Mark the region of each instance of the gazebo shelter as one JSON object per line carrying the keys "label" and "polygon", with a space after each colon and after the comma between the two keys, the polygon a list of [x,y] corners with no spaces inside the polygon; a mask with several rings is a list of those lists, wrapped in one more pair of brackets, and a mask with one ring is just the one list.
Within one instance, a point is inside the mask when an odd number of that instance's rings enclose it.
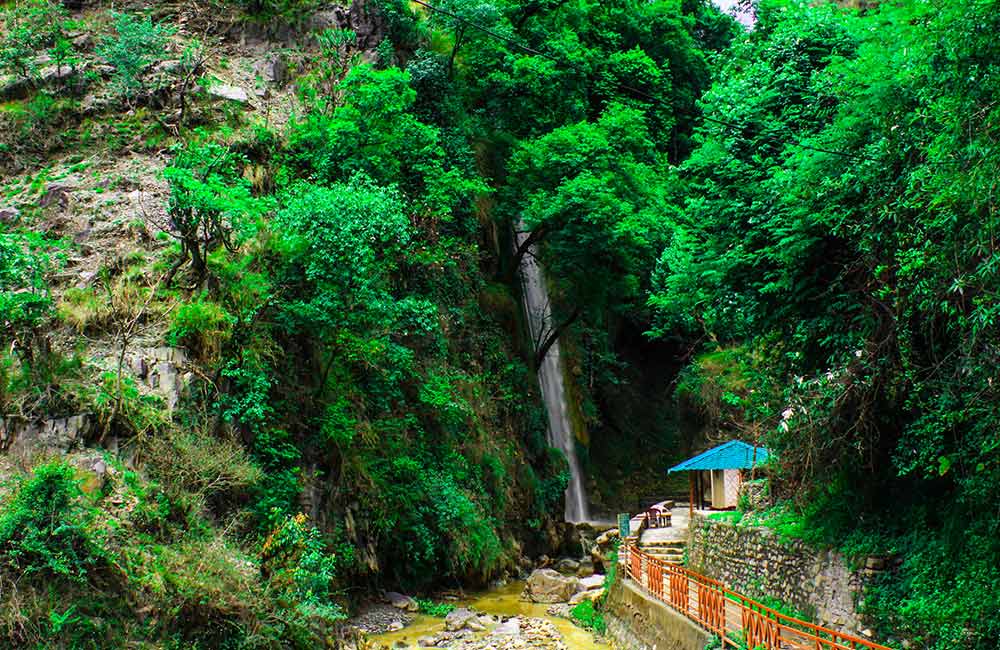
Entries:
{"label": "gazebo shelter", "polygon": [[742,472],[752,469],[766,462],[769,453],[765,447],[756,447],[738,440],[733,440],[697,455],[669,469],[668,473],[685,471],[690,473],[690,509],[693,513],[696,502],[699,509],[704,509],[708,502],[713,509],[733,508],[737,505],[742,479]]}

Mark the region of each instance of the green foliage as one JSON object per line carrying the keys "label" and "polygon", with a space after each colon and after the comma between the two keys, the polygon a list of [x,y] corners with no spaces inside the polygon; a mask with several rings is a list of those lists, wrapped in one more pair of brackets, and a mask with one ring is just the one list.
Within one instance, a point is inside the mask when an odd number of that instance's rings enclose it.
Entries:
{"label": "green foliage", "polygon": [[[5,325],[2,341],[8,342],[23,337],[50,315],[52,305],[44,275],[53,261],[48,251],[50,244],[37,235],[0,232],[0,319]],[[30,353],[30,348],[24,345],[23,350]]]}
{"label": "green foliage", "polygon": [[343,101],[330,112],[323,101],[303,121],[293,124],[289,136],[288,159],[293,168],[318,181],[335,182],[348,181],[360,172],[381,185],[397,185],[406,196],[417,203],[419,212],[426,211],[437,217],[448,217],[455,210],[469,205],[476,193],[486,193],[486,187],[466,170],[456,165],[450,156],[440,130],[417,119],[410,111],[416,97],[406,73],[397,69],[377,70],[365,63],[352,68],[337,87]]}
{"label": "green foliage", "polygon": [[67,13],[60,2],[49,0],[18,0],[0,10],[0,34],[4,34],[0,42],[0,70],[17,78],[34,82],[38,81],[40,71],[37,60],[40,55],[48,53],[59,68],[73,59],[73,46],[65,34],[68,27]]}
{"label": "green foliage", "polygon": [[317,38],[320,46],[320,54],[318,62],[317,77],[318,87],[311,90],[319,96],[328,96],[334,93],[338,82],[344,77],[352,61],[350,47],[356,40],[355,32],[345,29],[327,29],[320,33]]}
{"label": "green foliage", "polygon": [[224,510],[241,502],[247,493],[263,481],[263,472],[249,457],[243,446],[236,440],[216,436],[204,431],[185,428],[181,430],[169,428],[160,435],[149,437],[142,446],[142,451],[147,460],[148,474],[179,500],[188,495],[195,495],[217,510]]}
{"label": "green foliage", "polygon": [[82,504],[74,470],[69,466],[58,461],[37,467],[32,476],[19,485],[0,513],[0,559],[7,570],[14,570],[26,576],[62,577],[84,582],[90,572],[99,569],[103,564],[102,552],[88,529],[91,515],[87,507]]}
{"label": "green foliage", "polygon": [[203,298],[180,305],[173,315],[171,325],[167,337],[171,345],[186,347],[203,359],[210,360],[217,357],[221,349],[231,337],[235,319],[220,305]]}
{"label": "green foliage", "polygon": [[91,395],[92,405],[99,418],[107,428],[117,427],[125,434],[142,436],[162,429],[170,418],[163,408],[163,400],[158,396],[141,393],[134,378],[113,372],[106,372],[101,374],[99,381],[95,385]]}
{"label": "green foliage", "polygon": [[[263,646],[290,648],[314,647],[330,634],[331,625],[342,617],[333,582],[341,566],[351,561],[350,549],[338,549],[335,555],[312,527],[296,521],[277,530],[263,557],[254,558],[222,535],[206,535],[212,526],[195,511],[184,509],[182,492],[167,494],[109,456],[103,489],[86,498],[80,495],[72,467],[56,462],[37,467],[4,502],[0,514],[0,573],[19,589],[3,591],[0,636],[14,647],[54,647],[97,648],[138,642],[156,647],[218,648]],[[159,611],[156,625],[134,612],[135,604]],[[191,451],[183,442],[174,451]],[[200,490],[204,488],[197,479],[191,485]],[[262,571],[251,570],[259,560]]]}
{"label": "green foliage", "polygon": [[[905,561],[872,600],[883,634],[906,634],[928,648],[987,648],[996,636],[997,608],[982,605],[1000,577],[1000,546],[996,544],[998,460],[993,373],[996,341],[994,228],[996,215],[987,196],[1000,164],[1000,152],[988,126],[997,116],[996,43],[981,34],[998,20],[992,7],[981,4],[932,8],[918,3],[886,4],[861,13],[830,5],[762,2],[755,31],[734,46],[703,104],[711,121],[700,130],[698,146],[679,171],[685,190],[670,242],[659,261],[650,302],[658,320],[653,332],[665,336],[703,337],[737,353],[752,390],[733,393],[744,430],[758,431],[778,459],[772,484],[778,495],[793,499],[771,523],[787,534],[861,548],[858,538],[870,536],[887,548],[906,549]],[[935,563],[961,561],[946,569]]]}
{"label": "green foliage", "polygon": [[273,412],[269,397],[272,381],[264,368],[247,365],[240,366],[231,360],[222,370],[221,376],[231,384],[230,390],[221,395],[218,406],[224,419],[231,423],[243,426],[252,432],[258,432],[265,428]]}
{"label": "green foliage", "polygon": [[424,614],[434,617],[443,618],[456,609],[455,604],[443,602],[438,602],[428,599],[417,598],[416,601],[419,607],[419,611]]}
{"label": "green foliage", "polygon": [[304,619],[319,619],[326,625],[331,625],[337,621],[346,618],[344,611],[334,600],[334,582],[345,563],[352,562],[351,547],[343,547],[347,552],[343,557],[330,552],[324,539],[317,529],[309,524],[304,514],[285,519],[264,543],[261,553],[261,571],[268,576],[272,584],[284,592],[284,596],[294,609],[296,614]]}
{"label": "green foliage", "polygon": [[316,330],[318,336],[333,336],[347,324],[378,332],[387,318],[392,320],[396,313],[388,290],[389,278],[411,236],[409,224],[403,212],[400,198],[394,190],[380,188],[362,177],[357,177],[351,183],[325,187],[306,185],[295,186],[278,218],[284,237],[281,245],[293,266],[301,267],[308,288],[301,293],[310,298],[290,304],[286,312],[288,317]]}
{"label": "green foliage", "polygon": [[655,148],[642,112],[616,104],[608,107],[596,122],[583,122],[558,128],[538,139],[523,141],[510,161],[510,185],[517,198],[511,209],[522,217],[523,226],[535,234],[542,234],[547,270],[564,280],[571,304],[602,312],[606,309],[616,311],[640,305],[656,252],[665,244],[668,232],[664,214],[670,212],[664,191],[662,158]]}
{"label": "green foliage", "polygon": [[724,521],[732,525],[739,524],[742,518],[744,513],[739,510],[728,512],[711,513],[708,518],[713,520]]}
{"label": "green foliage", "polygon": [[424,466],[414,458],[402,457],[396,459],[377,462],[372,467],[379,492],[376,512],[381,516],[376,526],[383,533],[405,530],[410,532],[407,536],[386,540],[387,548],[398,557],[407,557],[408,561],[396,569],[399,578],[409,582],[418,581],[424,576],[442,572],[452,574],[485,575],[500,556],[501,544],[492,522],[482,506],[474,501],[467,487],[471,475],[458,458],[453,459],[454,465],[441,470]]}
{"label": "green foliage", "polygon": [[535,483],[534,505],[539,515],[545,515],[555,511],[562,502],[567,487],[571,478],[568,462],[560,450],[549,448],[546,452],[546,472],[542,479]]}
{"label": "green foliage", "polygon": [[595,607],[594,603],[588,600],[584,600],[571,609],[571,615],[573,620],[580,625],[599,634],[603,634],[607,629],[607,624],[603,616]]}
{"label": "green foliage", "polygon": [[612,588],[620,580],[618,556],[620,544],[620,540],[615,540],[612,545],[606,556],[606,560],[607,572],[602,586],[603,590],[602,593],[595,603],[596,607],[601,611],[605,608]]}
{"label": "green foliage", "polygon": [[121,99],[132,101],[145,90],[143,78],[145,71],[153,64],[165,58],[169,39],[175,32],[174,28],[166,25],[153,23],[150,17],[140,18],[131,14],[112,12],[115,34],[104,37],[96,47],[96,54],[115,70],[111,80],[112,89]]}
{"label": "green foliage", "polygon": [[184,264],[189,262],[196,281],[199,285],[205,281],[209,270],[208,257],[220,247],[232,251],[256,231],[259,217],[269,209],[270,202],[252,197],[250,182],[241,175],[246,159],[228,144],[214,139],[204,132],[197,132],[193,138],[172,148],[175,158],[163,173],[170,186],[171,191],[168,209],[170,219],[169,232],[181,242],[181,257],[172,269],[170,279]]}

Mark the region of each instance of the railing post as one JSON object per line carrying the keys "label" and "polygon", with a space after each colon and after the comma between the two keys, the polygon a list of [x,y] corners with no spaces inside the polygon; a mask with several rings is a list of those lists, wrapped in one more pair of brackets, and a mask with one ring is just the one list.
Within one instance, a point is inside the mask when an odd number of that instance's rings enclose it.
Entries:
{"label": "railing post", "polygon": [[683,567],[666,563],[640,550],[632,539],[622,545],[618,558],[625,575],[650,594],[709,631],[719,635],[723,648],[742,647],[727,636],[727,604],[732,596],[734,606],[739,607],[739,621],[729,621],[736,627],[741,627],[744,639],[750,649],[761,646],[767,650],[779,650],[785,646],[813,650],[831,650],[848,647],[864,650],[891,650],[885,646],[787,616],[735,592],[727,590],[721,582],[700,575]]}

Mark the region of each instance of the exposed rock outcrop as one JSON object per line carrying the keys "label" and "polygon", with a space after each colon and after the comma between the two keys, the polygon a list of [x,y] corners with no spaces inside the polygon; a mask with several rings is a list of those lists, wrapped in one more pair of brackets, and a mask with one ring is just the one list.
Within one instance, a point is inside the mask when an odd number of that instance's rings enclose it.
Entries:
{"label": "exposed rock outcrop", "polygon": [[36,454],[64,454],[76,447],[82,445],[84,441],[94,430],[94,417],[90,414],[78,414],[65,417],[35,420],[17,417],[0,418],[0,448],[21,457],[26,457]]}

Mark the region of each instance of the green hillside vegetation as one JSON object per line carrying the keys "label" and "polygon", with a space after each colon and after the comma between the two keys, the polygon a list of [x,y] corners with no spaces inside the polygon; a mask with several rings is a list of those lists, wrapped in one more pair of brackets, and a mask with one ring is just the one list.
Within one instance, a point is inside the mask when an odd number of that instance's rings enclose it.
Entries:
{"label": "green hillside vegetation", "polygon": [[[65,449],[20,455],[13,443],[0,464],[0,639],[11,648],[337,648],[336,629],[356,605],[385,587],[425,594],[440,584],[482,586],[559,547],[568,464],[546,441],[534,350],[521,310],[515,230],[527,229],[548,275],[583,461],[594,502],[610,513],[670,488],[663,469],[703,440],[737,436],[768,446],[777,460],[767,471],[777,506],[756,519],[852,556],[897,554],[903,563],[870,591],[864,605],[879,638],[906,639],[916,648],[986,650],[1000,633],[1000,441],[995,378],[1000,346],[995,191],[1000,155],[995,133],[1000,114],[1000,7],[996,1],[869,3],[864,7],[762,0],[749,33],[705,0],[604,1],[440,0],[433,9],[400,0],[358,3],[347,27],[328,17],[349,12],[308,0],[118,3],[18,0],[0,6],[0,407],[6,425],[85,413],[93,426]],[[133,358],[166,348],[184,353],[177,403]]]}

